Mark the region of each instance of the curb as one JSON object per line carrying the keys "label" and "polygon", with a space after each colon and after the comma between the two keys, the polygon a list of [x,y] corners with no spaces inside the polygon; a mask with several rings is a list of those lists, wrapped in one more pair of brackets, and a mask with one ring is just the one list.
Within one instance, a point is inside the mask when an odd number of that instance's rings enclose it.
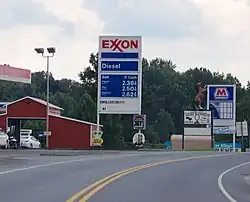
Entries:
{"label": "curb", "polygon": [[51,150],[53,151],[46,150],[48,151],[43,151],[45,152],[40,153],[40,156],[71,156],[88,155],[92,155],[109,154],[118,154],[121,152],[119,151],[112,151],[98,150],[82,151],[78,151],[74,150],[64,151],[66,150],[62,151],[58,150],[59,151],[55,151]]}

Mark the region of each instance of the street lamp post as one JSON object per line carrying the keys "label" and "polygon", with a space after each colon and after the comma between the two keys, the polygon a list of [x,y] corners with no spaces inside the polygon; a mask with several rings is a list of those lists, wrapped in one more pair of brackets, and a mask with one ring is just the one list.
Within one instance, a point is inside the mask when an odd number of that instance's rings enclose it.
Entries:
{"label": "street lamp post", "polygon": [[46,147],[48,150],[49,146],[49,134],[48,136],[49,132],[49,84],[50,86],[49,79],[49,59],[53,57],[55,53],[55,47],[49,47],[48,49],[47,47],[47,52],[48,50],[49,55],[44,55],[44,48],[35,48],[35,51],[39,54],[40,54],[45,58],[47,59],[47,101],[46,99],[47,104],[46,121],[46,133],[47,131],[46,140]]}

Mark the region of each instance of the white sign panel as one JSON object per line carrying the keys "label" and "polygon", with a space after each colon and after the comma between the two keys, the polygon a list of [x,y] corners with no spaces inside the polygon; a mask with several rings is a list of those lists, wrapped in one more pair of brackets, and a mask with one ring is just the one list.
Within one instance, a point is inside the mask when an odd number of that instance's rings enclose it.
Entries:
{"label": "white sign panel", "polygon": [[190,128],[184,128],[184,136],[211,136],[211,128],[197,128],[194,127]]}
{"label": "white sign panel", "polygon": [[211,124],[211,111],[184,111],[184,123],[185,125],[198,124],[204,124],[208,125]]}
{"label": "white sign panel", "polygon": [[142,78],[141,51],[142,41],[141,36],[99,36],[99,47],[98,70],[98,113],[103,114],[141,114],[141,94]]}
{"label": "white sign panel", "polygon": [[237,122],[236,125],[236,132],[237,136],[248,136],[248,126],[247,121],[243,121],[245,122]]}

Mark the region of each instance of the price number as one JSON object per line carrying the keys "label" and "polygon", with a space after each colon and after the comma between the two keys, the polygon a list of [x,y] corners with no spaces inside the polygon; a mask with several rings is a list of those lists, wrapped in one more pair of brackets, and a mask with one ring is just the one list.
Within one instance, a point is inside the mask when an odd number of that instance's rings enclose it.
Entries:
{"label": "price number", "polygon": [[122,97],[137,97],[137,92],[122,92]]}
{"label": "price number", "polygon": [[122,86],[122,91],[137,91],[137,86]]}
{"label": "price number", "polygon": [[123,80],[122,83],[123,86],[126,86],[137,85],[137,81],[135,80]]}

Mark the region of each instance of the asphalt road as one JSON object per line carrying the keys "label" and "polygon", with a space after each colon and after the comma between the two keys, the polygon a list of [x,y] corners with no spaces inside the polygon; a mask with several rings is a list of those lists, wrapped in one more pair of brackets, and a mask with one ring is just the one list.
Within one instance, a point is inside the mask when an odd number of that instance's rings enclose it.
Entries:
{"label": "asphalt road", "polygon": [[[220,153],[192,152],[116,152],[80,155],[64,156],[40,156],[38,152],[24,152],[20,153],[0,155],[0,202],[7,202],[13,201],[26,202],[65,202],[78,192],[99,180],[113,173],[136,166],[157,162],[167,161],[166,164],[140,170],[121,177],[106,186],[91,197],[88,201],[93,202],[97,202],[101,201],[106,202],[132,202],[137,201],[150,202],[154,201],[159,202],[163,201],[178,202],[186,201],[199,202],[224,202],[229,201],[222,193],[218,185],[218,178],[221,173],[230,168],[245,162],[250,161],[250,153],[240,153],[231,155],[206,158],[189,159],[195,157],[212,155]],[[222,180],[224,186],[228,193],[235,198],[237,202],[250,202],[250,185],[246,182],[245,177],[250,175],[250,164],[238,168],[226,174]],[[176,159],[184,159],[183,161],[175,162],[168,161]]]}

